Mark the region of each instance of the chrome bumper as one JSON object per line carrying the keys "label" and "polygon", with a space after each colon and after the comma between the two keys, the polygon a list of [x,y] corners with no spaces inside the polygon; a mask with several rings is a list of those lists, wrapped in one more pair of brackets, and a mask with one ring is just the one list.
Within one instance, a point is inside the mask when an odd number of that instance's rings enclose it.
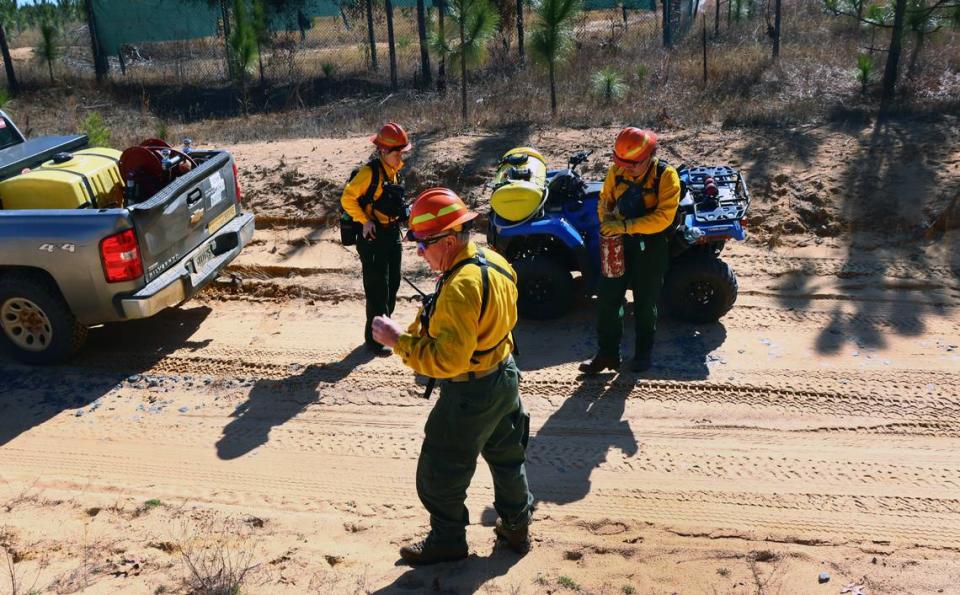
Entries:
{"label": "chrome bumper", "polygon": [[[172,267],[135,294],[121,298],[118,303],[124,319],[136,319],[150,317],[162,310],[182,303],[191,297],[205,285],[217,277],[220,271],[235,258],[251,240],[254,232],[254,216],[250,213],[241,213],[222,228],[213,236],[182,258],[178,264]],[[208,248],[213,243],[215,256],[198,271],[194,272],[189,267],[195,257]],[[228,247],[217,253],[218,246]]]}

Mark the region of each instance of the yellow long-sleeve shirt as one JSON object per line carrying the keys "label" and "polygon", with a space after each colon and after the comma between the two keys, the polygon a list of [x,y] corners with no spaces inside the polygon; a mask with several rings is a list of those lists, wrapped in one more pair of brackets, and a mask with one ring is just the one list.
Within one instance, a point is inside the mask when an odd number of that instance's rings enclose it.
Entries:
{"label": "yellow long-sleeve shirt", "polygon": [[372,167],[369,163],[362,166],[352,180],[349,181],[343,191],[341,198],[341,204],[345,212],[349,214],[352,219],[362,224],[371,220],[375,217],[378,222],[384,225],[392,223],[396,220],[373,209],[373,205],[381,196],[383,191],[382,187],[385,180],[396,184],[399,171],[404,166],[401,161],[399,168],[394,169],[387,165],[381,157],[380,162],[387,179],[380,173],[378,184],[373,196],[373,202],[364,209],[360,207],[359,200],[367,192],[373,177]]}
{"label": "yellow long-sleeve shirt", "polygon": [[[508,335],[517,322],[517,300],[516,273],[504,258],[491,250],[484,250],[487,260],[512,274],[513,281],[488,266],[488,292],[486,308],[481,320],[480,313],[483,290],[480,266],[470,264],[460,267],[445,281],[437,298],[428,333],[420,327],[420,314],[406,332],[400,336],[393,350],[405,364],[420,374],[437,379],[449,378],[468,372],[477,372],[490,369],[506,358],[513,350],[513,337]],[[468,242],[455,258],[454,263],[476,256],[477,248],[473,242]],[[474,357],[474,352],[492,348],[491,352]]]}
{"label": "yellow long-sleeve shirt", "polygon": [[645,193],[644,202],[648,210],[646,215],[628,220],[614,212],[616,203],[629,187],[626,183],[617,183],[617,177],[635,183],[644,182],[644,188],[652,189],[656,178],[657,158],[651,164],[651,170],[647,174],[636,177],[625,175],[623,168],[613,165],[609,168],[598,201],[598,213],[600,221],[621,220],[626,221],[626,233],[649,235],[661,232],[673,223],[680,200],[680,183],[676,169],[670,165],[666,167],[660,179],[660,185],[656,193]]}

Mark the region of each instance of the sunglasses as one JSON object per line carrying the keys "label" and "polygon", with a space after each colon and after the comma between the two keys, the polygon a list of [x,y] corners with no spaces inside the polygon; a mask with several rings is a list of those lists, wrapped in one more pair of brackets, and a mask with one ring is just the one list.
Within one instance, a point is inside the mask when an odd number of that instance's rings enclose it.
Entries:
{"label": "sunglasses", "polygon": [[619,157],[614,156],[627,167],[636,167],[650,161],[653,156],[651,155],[644,159],[640,160],[630,160]]}
{"label": "sunglasses", "polygon": [[417,240],[417,248],[421,251],[426,251],[427,247],[438,242],[444,238],[451,236],[451,233],[441,235],[428,238],[421,240]]}

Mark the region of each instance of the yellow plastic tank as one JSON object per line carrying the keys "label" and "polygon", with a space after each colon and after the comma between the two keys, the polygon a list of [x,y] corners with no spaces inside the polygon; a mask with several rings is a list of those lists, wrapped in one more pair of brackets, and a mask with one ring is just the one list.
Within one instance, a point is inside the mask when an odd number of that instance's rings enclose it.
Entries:
{"label": "yellow plastic tank", "polygon": [[531,216],[542,207],[546,197],[546,165],[543,156],[531,147],[517,147],[505,153],[501,159],[493,184],[495,189],[491,197],[491,207],[498,216],[508,221],[521,221]]}
{"label": "yellow plastic tank", "polygon": [[123,202],[123,185],[119,168],[120,151],[107,148],[92,148],[69,153],[58,154],[55,158],[28,172],[0,182],[0,201],[4,209],[66,209],[121,206]]}

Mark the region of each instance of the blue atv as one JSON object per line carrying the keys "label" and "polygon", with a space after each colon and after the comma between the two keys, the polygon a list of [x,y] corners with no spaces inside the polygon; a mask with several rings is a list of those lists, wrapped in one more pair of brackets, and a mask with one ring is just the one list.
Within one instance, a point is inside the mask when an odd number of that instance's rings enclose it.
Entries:
{"label": "blue atv", "polygon": [[[521,316],[533,319],[549,319],[561,317],[571,308],[575,295],[573,272],[580,271],[586,295],[594,295],[600,273],[599,222],[597,206],[602,181],[584,181],[576,168],[588,160],[591,151],[581,151],[569,157],[567,169],[546,171],[546,196],[540,208],[521,221],[510,221],[490,210],[487,242],[510,261],[518,273],[519,307]],[[719,258],[726,241],[745,239],[745,219],[750,200],[743,174],[727,166],[681,168],[677,168],[681,183],[681,198],[670,243],[671,261],[661,296],[662,305],[668,313],[681,320],[697,323],[716,322],[730,310],[737,298],[738,284],[732,268]]]}

